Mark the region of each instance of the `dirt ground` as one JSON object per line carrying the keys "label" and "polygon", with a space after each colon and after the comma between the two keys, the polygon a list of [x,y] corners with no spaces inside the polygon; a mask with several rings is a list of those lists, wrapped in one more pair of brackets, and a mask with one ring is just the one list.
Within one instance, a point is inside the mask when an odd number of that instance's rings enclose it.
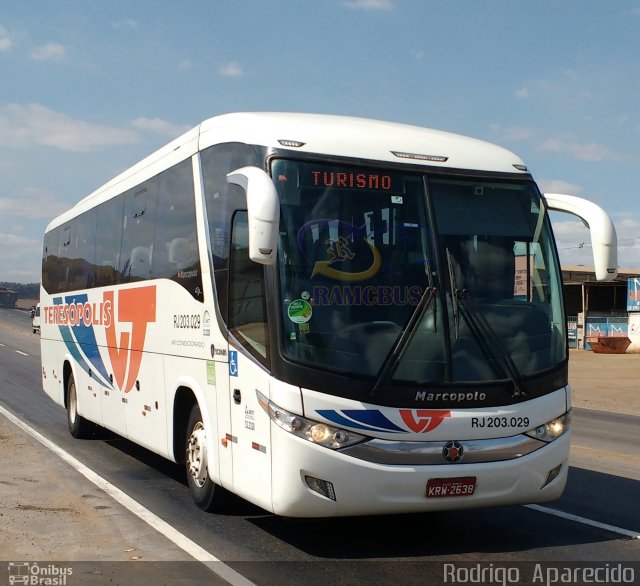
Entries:
{"label": "dirt ground", "polygon": [[39,303],[39,299],[18,299],[16,303],[16,307],[19,309],[28,310]]}
{"label": "dirt ground", "polygon": [[0,415],[0,560],[19,561],[35,560],[40,561],[93,561],[182,560],[190,558],[133,515],[12,423]]}
{"label": "dirt ground", "polygon": [[640,354],[597,354],[590,351],[578,350],[571,350],[569,364],[569,379],[572,391],[572,402],[573,406],[640,416]]}

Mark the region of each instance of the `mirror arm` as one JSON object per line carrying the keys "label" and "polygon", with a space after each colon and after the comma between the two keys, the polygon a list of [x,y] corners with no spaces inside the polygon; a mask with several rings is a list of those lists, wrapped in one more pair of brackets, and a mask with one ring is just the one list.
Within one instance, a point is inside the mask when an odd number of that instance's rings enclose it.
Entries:
{"label": "mirror arm", "polygon": [[544,196],[549,210],[568,213],[579,217],[590,230],[596,277],[598,281],[609,281],[615,279],[617,275],[617,241],[616,230],[610,217],[599,205],[582,198],[569,195],[550,193],[545,193]]}

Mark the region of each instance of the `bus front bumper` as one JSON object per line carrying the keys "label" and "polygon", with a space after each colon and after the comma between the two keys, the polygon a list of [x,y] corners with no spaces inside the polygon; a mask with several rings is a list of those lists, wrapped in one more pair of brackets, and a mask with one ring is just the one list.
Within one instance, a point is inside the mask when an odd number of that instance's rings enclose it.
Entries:
{"label": "bus front bumper", "polygon": [[[529,454],[508,460],[470,464],[411,465],[389,465],[370,462],[318,446],[277,429],[273,432],[272,461],[272,494],[273,512],[281,516],[304,517],[320,517],[410,513],[545,502],[556,499],[563,493],[567,478],[570,443],[570,432]],[[475,478],[473,493],[456,496],[442,496],[436,491],[427,491],[427,483],[451,483],[451,479],[466,479]]]}

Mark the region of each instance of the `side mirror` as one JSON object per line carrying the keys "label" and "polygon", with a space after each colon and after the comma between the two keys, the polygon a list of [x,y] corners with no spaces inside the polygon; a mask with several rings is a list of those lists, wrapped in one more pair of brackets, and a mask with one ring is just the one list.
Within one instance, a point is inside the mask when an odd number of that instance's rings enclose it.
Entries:
{"label": "side mirror", "polygon": [[246,194],[248,215],[249,241],[249,258],[255,262],[266,265],[275,265],[277,257],[277,244],[279,236],[280,207],[277,191],[269,175],[258,167],[247,166],[236,170],[227,175],[227,181],[243,188]]}
{"label": "side mirror", "polygon": [[617,239],[615,227],[608,214],[599,205],[579,197],[561,194],[544,193],[544,197],[550,210],[568,213],[580,217],[590,231],[595,270],[597,281],[611,281],[617,276]]}

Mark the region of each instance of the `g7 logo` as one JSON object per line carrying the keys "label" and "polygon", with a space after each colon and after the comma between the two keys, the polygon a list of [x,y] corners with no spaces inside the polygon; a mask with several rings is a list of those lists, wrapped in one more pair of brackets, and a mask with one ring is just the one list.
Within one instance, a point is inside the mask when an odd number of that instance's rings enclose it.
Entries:
{"label": "g7 logo", "polygon": [[433,410],[426,410],[420,409],[416,410],[402,409],[400,414],[403,421],[411,431],[418,433],[427,433],[438,427],[446,418],[451,416],[451,411]]}
{"label": "g7 logo", "polygon": [[[118,295],[117,307],[114,302],[114,291],[104,292],[104,301],[110,301],[115,310],[114,318],[106,329],[106,338],[115,381],[118,387],[126,393],[132,389],[139,373],[146,334],[148,324],[156,321],[156,286],[149,286],[140,288],[121,290]],[[117,340],[116,323],[131,322],[131,332],[121,332]]]}

